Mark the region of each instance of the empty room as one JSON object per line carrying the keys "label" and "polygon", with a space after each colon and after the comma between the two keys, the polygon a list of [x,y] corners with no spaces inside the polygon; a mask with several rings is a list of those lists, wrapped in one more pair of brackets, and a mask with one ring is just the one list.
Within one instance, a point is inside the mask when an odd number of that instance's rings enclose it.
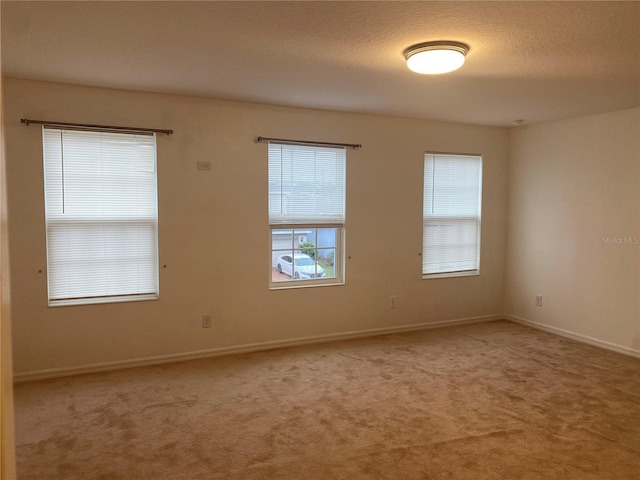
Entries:
{"label": "empty room", "polygon": [[640,464],[640,2],[241,1],[4,1],[0,2],[2,91],[0,255],[2,307],[0,314],[2,480],[322,480],[326,479],[471,480],[639,480]]}

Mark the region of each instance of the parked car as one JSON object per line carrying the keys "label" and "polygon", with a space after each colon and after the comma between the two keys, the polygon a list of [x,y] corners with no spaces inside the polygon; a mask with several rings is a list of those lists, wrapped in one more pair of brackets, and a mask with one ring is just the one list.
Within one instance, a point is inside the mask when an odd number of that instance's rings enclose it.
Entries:
{"label": "parked car", "polygon": [[325,273],[322,267],[315,262],[310,256],[300,253],[293,254],[293,260],[291,255],[282,255],[277,258],[277,268],[278,272],[286,274],[295,279],[308,279],[324,277]]}

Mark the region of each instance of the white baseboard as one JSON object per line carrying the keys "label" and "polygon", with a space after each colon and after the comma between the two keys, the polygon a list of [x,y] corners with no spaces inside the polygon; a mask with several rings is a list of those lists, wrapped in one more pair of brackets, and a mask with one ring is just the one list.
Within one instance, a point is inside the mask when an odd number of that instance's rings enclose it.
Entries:
{"label": "white baseboard", "polygon": [[130,368],[170,363],[207,358],[297,346],[368,337],[389,334],[456,326],[505,319],[504,315],[489,315],[433,322],[363,330],[289,339],[249,344],[174,354],[119,361],[92,364],[75,367],[65,367],[18,373],[14,375],[14,382],[17,383],[90,373],[109,371]]}
{"label": "white baseboard", "polygon": [[554,327],[513,315],[505,314],[502,318],[521,324],[544,331],[591,345],[638,358],[640,358],[640,350],[630,348],[601,340],[581,334],[580,334],[556,327]]}

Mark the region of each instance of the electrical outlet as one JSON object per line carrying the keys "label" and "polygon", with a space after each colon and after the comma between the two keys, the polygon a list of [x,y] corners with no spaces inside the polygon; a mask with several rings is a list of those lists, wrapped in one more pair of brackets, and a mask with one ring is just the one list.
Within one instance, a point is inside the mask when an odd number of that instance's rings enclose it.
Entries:
{"label": "electrical outlet", "polygon": [[543,304],[543,299],[542,295],[536,295],[535,300],[535,305],[541,307]]}
{"label": "electrical outlet", "polygon": [[212,326],[212,315],[202,315],[202,328],[211,328]]}
{"label": "electrical outlet", "polygon": [[389,308],[392,309],[396,309],[396,296],[394,295],[389,297]]}

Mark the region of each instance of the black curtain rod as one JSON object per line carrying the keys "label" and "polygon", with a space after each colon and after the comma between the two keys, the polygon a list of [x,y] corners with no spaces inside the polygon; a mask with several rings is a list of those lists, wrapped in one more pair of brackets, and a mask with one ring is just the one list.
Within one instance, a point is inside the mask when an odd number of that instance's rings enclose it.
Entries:
{"label": "black curtain rod", "polygon": [[323,146],[332,147],[342,147],[355,149],[359,149],[363,146],[360,144],[336,143],[311,141],[297,140],[284,139],[264,137],[257,137],[256,141],[260,143],[272,142],[293,145]]}
{"label": "black curtain rod", "polygon": [[21,119],[20,122],[26,125],[35,124],[53,127],[62,127],[75,130],[98,130],[116,133],[162,133],[168,135],[173,134],[173,130],[130,127],[113,126],[86,124],[80,124],[37,120],[27,119]]}

